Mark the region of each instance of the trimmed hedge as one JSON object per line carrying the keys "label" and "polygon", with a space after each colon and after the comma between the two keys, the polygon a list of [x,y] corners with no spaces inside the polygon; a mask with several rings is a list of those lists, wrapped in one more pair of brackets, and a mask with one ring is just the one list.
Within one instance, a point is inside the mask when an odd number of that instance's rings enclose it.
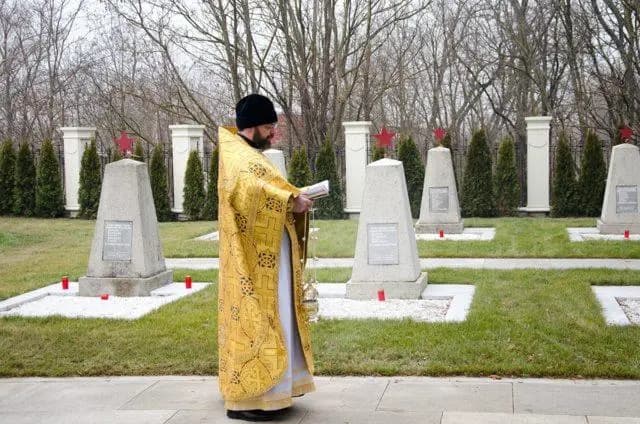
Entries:
{"label": "trimmed hedge", "polygon": [[196,220],[201,217],[204,206],[205,199],[204,182],[204,176],[199,155],[197,151],[192,151],[189,156],[185,173],[184,197],[183,210],[190,220]]}
{"label": "trimmed hedge", "polygon": [[15,166],[16,158],[12,142],[10,140],[6,140],[0,148],[0,215],[5,215],[13,212],[14,187],[15,185]]}
{"label": "trimmed hedge", "polygon": [[493,191],[492,162],[490,151],[487,144],[484,130],[479,130],[474,133],[471,141],[467,155],[467,164],[465,169],[462,192],[462,214],[466,217],[491,217],[495,215],[496,205]]}
{"label": "trimmed hedge", "polygon": [[606,183],[607,172],[602,150],[601,144],[596,134],[592,131],[588,131],[586,137],[582,159],[580,177],[578,182],[580,201],[580,208],[583,215],[593,217],[600,216]]}
{"label": "trimmed hedge", "polygon": [[58,161],[51,140],[46,140],[42,145],[39,158],[36,179],[36,215],[43,217],[57,217],[62,215],[64,210],[64,200],[61,175]]}
{"label": "trimmed hedge", "polygon": [[28,143],[22,143],[19,149],[16,162],[15,175],[15,182],[13,204],[13,213],[17,215],[28,216],[34,216],[35,210],[36,172],[34,158]]}
{"label": "trimmed hedge", "polygon": [[344,216],[341,185],[336,166],[335,155],[332,143],[327,140],[323,145],[316,159],[316,177],[317,181],[329,180],[330,189],[330,193],[328,197],[316,201],[314,205],[315,210],[315,217],[321,219],[342,219]]}
{"label": "trimmed hedge", "polygon": [[209,178],[207,192],[203,214],[203,219],[214,220],[214,221],[218,220],[218,207],[219,203],[218,194],[218,179],[219,151],[217,147],[213,150],[210,161]]}
{"label": "trimmed hedge", "polygon": [[495,193],[497,213],[502,216],[512,216],[516,214],[519,203],[520,195],[520,189],[517,174],[515,158],[515,145],[512,137],[505,137],[501,143],[499,148],[495,179]]}
{"label": "trimmed hedge", "polygon": [[424,173],[425,169],[420,157],[420,153],[415,143],[411,137],[401,139],[398,145],[398,160],[402,162],[405,176],[411,211],[413,218],[418,218],[420,213],[420,207],[424,182]]}
{"label": "trimmed hedge", "polygon": [[134,145],[134,150],[132,159],[142,162],[145,162],[144,151],[142,144],[140,140],[136,140],[135,144]]}
{"label": "trimmed hedge", "polygon": [[164,159],[163,148],[161,144],[158,144],[154,149],[152,155],[149,168],[151,189],[157,218],[159,222],[166,221],[171,221],[172,215],[170,205],[167,170]]}
{"label": "trimmed hedge", "polygon": [[577,184],[575,174],[575,165],[571,153],[569,145],[566,138],[566,134],[563,131],[559,136],[555,160],[555,169],[553,181],[551,204],[551,214],[555,217],[564,217],[577,215],[579,211],[577,192]]}
{"label": "trimmed hedge", "polygon": [[304,187],[310,185],[312,180],[312,176],[308,160],[308,156],[305,148],[301,146],[301,148],[294,150],[291,161],[288,173],[289,173],[289,180],[295,187]]}
{"label": "trimmed hedge", "polygon": [[95,219],[98,212],[102,183],[101,176],[101,166],[98,154],[95,140],[92,140],[85,150],[81,160],[81,166],[79,180],[79,190],[78,195],[80,207],[79,217],[89,219]]}

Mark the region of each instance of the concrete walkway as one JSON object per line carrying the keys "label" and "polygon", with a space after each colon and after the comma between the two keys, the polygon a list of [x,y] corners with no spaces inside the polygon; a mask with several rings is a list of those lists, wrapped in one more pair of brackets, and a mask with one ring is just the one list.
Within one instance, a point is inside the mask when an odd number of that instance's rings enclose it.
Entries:
{"label": "concrete walkway", "polygon": [[[548,259],[544,258],[515,258],[511,259],[493,258],[420,258],[421,269],[431,269],[443,267],[448,268],[495,269],[523,269],[527,268],[540,269],[562,269],[599,268],[640,270],[640,259],[581,259],[559,258]],[[170,269],[195,269],[199,270],[218,269],[219,265],[219,258],[166,258],[166,264]],[[351,268],[354,262],[353,258],[320,258],[315,266],[319,268]],[[313,261],[309,261],[310,266],[314,266]]]}
{"label": "concrete walkway", "polygon": [[[517,379],[390,377],[317,377],[317,391],[296,400],[289,414],[279,422],[308,424],[323,423],[381,424],[385,423],[424,424],[640,424],[640,381]],[[226,419],[215,377],[115,377],[47,379],[42,378],[0,379],[0,423],[21,424],[47,423],[52,424],[93,423],[151,424],[236,423],[241,421]]]}

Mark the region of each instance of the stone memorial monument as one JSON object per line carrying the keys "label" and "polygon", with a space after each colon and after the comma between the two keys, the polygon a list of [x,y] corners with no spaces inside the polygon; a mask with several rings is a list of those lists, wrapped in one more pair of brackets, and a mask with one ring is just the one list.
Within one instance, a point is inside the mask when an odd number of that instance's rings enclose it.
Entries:
{"label": "stone memorial monument", "polygon": [[463,223],[461,217],[455,178],[450,149],[440,146],[428,150],[427,161],[419,219],[415,227],[416,233],[437,233],[441,230],[450,234],[459,234],[463,232]]}
{"label": "stone memorial monument", "polygon": [[125,297],[140,296],[149,296],[151,291],[173,281],[173,272],[166,268],[159,237],[157,220],[146,163],[126,159],[106,165],[87,275],[79,279],[79,296],[98,296],[102,294]]}
{"label": "stone memorial monument", "polygon": [[601,234],[623,234],[626,229],[631,233],[640,233],[640,212],[638,206],[638,187],[640,187],[640,155],[638,147],[630,144],[621,144],[614,147],[612,151],[602,209],[601,217],[597,222],[597,227]]}
{"label": "stone memorial monument", "polygon": [[284,155],[282,151],[277,149],[271,149],[263,150],[263,153],[276,168],[280,171],[281,175],[287,178],[288,173],[287,173]]}
{"label": "stone memorial monument", "polygon": [[374,299],[379,290],[385,290],[385,298],[418,299],[428,283],[426,273],[421,273],[416,242],[402,162],[385,158],[372,163],[366,167],[365,184],[359,220],[355,258],[351,278],[346,285],[346,297],[350,299]]}

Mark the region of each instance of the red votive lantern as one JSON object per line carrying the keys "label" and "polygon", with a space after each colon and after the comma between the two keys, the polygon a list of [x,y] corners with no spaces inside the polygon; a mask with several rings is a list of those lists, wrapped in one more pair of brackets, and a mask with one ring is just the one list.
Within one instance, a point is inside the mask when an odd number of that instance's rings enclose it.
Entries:
{"label": "red votive lantern", "polygon": [[186,289],[191,289],[192,287],[192,279],[190,275],[187,275],[185,278],[185,283]]}
{"label": "red votive lantern", "polygon": [[624,237],[625,239],[629,239],[630,234],[629,230],[625,230],[624,233]]}
{"label": "red votive lantern", "polygon": [[439,230],[439,236],[440,238],[444,238],[444,230]]}
{"label": "red votive lantern", "polygon": [[108,300],[109,298],[109,294],[107,293],[105,293],[100,296],[101,300]]}
{"label": "red votive lantern", "polygon": [[377,294],[379,302],[380,301],[385,301],[385,294],[384,290],[378,290]]}
{"label": "red votive lantern", "polygon": [[61,281],[63,291],[64,290],[68,290],[69,288],[69,281],[67,276],[62,276]]}

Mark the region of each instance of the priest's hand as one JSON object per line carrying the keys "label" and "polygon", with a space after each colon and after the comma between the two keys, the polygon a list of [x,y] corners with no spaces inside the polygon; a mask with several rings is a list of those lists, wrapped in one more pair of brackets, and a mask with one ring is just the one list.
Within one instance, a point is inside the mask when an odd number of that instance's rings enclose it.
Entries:
{"label": "priest's hand", "polygon": [[301,213],[308,212],[312,208],[313,204],[313,200],[303,194],[301,194],[293,199],[293,213]]}

